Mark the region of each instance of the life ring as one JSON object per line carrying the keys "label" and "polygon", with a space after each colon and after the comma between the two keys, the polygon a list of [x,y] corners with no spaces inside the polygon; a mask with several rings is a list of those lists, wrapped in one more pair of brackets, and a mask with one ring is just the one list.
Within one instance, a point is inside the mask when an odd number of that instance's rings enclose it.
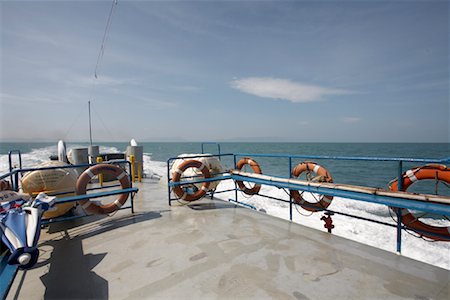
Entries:
{"label": "life ring", "polygon": [[[331,174],[323,167],[318,164],[314,162],[302,162],[295,167],[292,172],[292,177],[295,178],[299,177],[302,173],[306,172],[310,173],[311,171],[317,175],[313,178],[311,178],[311,181],[318,182],[323,182],[332,183],[333,181]],[[302,208],[308,211],[314,212],[321,211],[327,208],[331,203],[334,196],[322,195],[319,201],[315,203],[309,202],[304,199],[298,190],[290,190],[291,195],[295,203],[299,204]]]}
{"label": "life ring", "polygon": [[[260,167],[258,163],[250,158],[246,157],[238,161],[237,166],[236,164],[236,169],[240,171],[244,166],[244,165],[248,164],[256,174],[262,174],[261,168]],[[251,188],[246,187],[243,181],[236,181],[236,182],[239,187],[245,194],[252,195],[258,194],[261,188],[261,184],[256,184]]]}
{"label": "life ring", "polygon": [[[425,166],[413,168],[402,174],[403,182],[402,191],[405,191],[415,182],[428,179],[435,180],[440,180],[450,185],[450,169],[443,165],[430,164]],[[424,223],[417,218],[407,209],[401,209],[402,219],[402,223],[408,228],[417,232],[422,236],[438,241],[450,241],[450,227],[435,226]],[[398,179],[395,179],[388,184],[391,191],[398,191]],[[394,212],[397,208],[390,207]]]}
{"label": "life ring", "polygon": [[[201,162],[197,160],[186,160],[178,166],[178,168],[173,172],[173,176],[172,181],[175,182],[180,182],[181,177],[184,171],[190,168],[195,168],[199,169],[202,173],[204,178],[210,178],[211,176],[209,170],[206,165]],[[177,196],[179,198],[186,201],[193,201],[199,199],[205,195],[209,188],[210,182],[204,182],[201,188],[197,190],[194,194],[190,194],[186,192],[186,191],[182,189],[181,185],[174,186],[173,191]]]}
{"label": "life ring", "polygon": [[[210,154],[197,154],[193,153],[187,154],[188,153],[178,155],[178,158],[174,160],[172,165],[170,169],[170,174],[173,174],[179,167],[183,163],[187,160],[195,158],[198,161],[204,164],[208,169],[210,173],[211,178],[216,177],[223,173],[223,167],[219,158]],[[204,175],[196,168],[189,168],[184,171],[182,176],[187,178],[190,177],[192,178]],[[221,182],[220,179],[216,181],[211,181],[208,187],[208,191],[215,191]],[[189,186],[194,189],[194,185],[197,190],[202,188],[203,182],[198,183]]]}
{"label": "life ring", "polygon": [[[79,177],[76,184],[76,191],[77,195],[82,195],[86,194],[87,185],[95,175],[97,175],[101,173],[105,174],[109,174],[115,177],[120,182],[122,189],[130,188],[130,182],[128,174],[124,170],[119,167],[115,165],[105,164],[97,164],[84,171]],[[103,205],[98,205],[92,202],[88,199],[79,201],[80,205],[86,210],[91,213],[96,214],[108,214],[113,212],[119,209],[124,205],[128,198],[129,193],[125,193],[120,195],[118,199],[113,202],[109,204]]]}

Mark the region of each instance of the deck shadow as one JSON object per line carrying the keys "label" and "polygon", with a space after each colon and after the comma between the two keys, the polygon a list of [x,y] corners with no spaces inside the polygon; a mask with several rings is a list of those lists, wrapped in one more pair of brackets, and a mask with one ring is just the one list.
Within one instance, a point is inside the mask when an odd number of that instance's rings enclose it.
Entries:
{"label": "deck shadow", "polygon": [[152,211],[141,213],[136,213],[125,216],[118,218],[110,218],[106,215],[93,215],[82,218],[55,223],[51,223],[48,225],[47,232],[51,234],[76,228],[80,226],[98,221],[100,221],[99,226],[100,228],[93,232],[94,235],[100,233],[120,227],[129,225],[161,217],[160,212]]}
{"label": "deck shadow", "polygon": [[42,262],[39,262],[35,267],[43,267],[49,264],[49,269],[47,273],[39,278],[46,287],[44,299],[109,299],[109,282],[94,272],[93,268],[97,265],[105,258],[108,253],[84,253],[83,246],[83,240],[87,238],[126,226],[162,217],[159,212],[145,212],[113,219],[100,223],[96,229],[87,231],[72,237],[65,229],[65,235],[62,239],[46,241],[38,246],[48,246],[53,248],[50,258]]}
{"label": "deck shadow", "polygon": [[47,231],[47,232],[51,234],[65,230],[67,230],[75,228],[84,224],[93,222],[98,221],[107,217],[106,215],[88,215],[84,216],[79,214],[79,218],[69,220],[54,222],[56,223],[50,223],[46,225]]}
{"label": "deck shadow", "polygon": [[232,208],[240,208],[239,206],[228,202],[222,201],[216,201],[218,202],[198,203],[194,203],[187,205],[191,209],[200,211],[207,210],[223,209]]}
{"label": "deck shadow", "polygon": [[82,247],[82,238],[76,238],[68,242],[59,243],[53,240],[50,244],[54,249],[49,260],[51,261],[50,268],[47,273],[40,278],[46,288],[44,296],[44,299],[107,299],[109,295],[109,290],[108,281],[95,273],[92,269],[103,260],[107,253],[93,254],[84,254]]}

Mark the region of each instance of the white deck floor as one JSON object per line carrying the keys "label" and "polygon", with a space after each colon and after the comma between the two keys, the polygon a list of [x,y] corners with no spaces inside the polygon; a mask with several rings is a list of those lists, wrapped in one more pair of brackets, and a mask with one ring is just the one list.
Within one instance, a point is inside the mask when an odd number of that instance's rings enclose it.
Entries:
{"label": "white deck floor", "polygon": [[41,256],[38,265],[33,269],[26,272],[19,272],[7,299],[55,299],[70,298],[74,299],[99,298],[122,299],[201,299],[205,298],[242,299],[252,298],[297,299],[450,299],[450,272],[442,269],[273,217],[218,200],[204,199],[187,206],[181,206],[174,202],[172,207],[168,207],[166,182],[162,179],[160,183],[143,183],[139,185],[140,191],[135,199],[136,212],[133,216],[129,210],[121,211],[112,217],[94,217],[52,225],[42,231],[40,248]]}

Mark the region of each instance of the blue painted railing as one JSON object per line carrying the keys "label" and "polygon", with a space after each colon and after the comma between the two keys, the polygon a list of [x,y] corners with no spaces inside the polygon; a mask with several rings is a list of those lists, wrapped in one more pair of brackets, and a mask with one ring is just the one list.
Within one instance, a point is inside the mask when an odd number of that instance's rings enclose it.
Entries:
{"label": "blue painted railing", "polygon": [[[68,194],[70,192],[49,194],[58,196],[55,204],[78,201],[103,197],[114,195],[130,193],[130,205],[120,209],[131,209],[132,213],[134,213],[134,194],[139,191],[137,188],[133,188],[132,184],[131,175],[130,175],[130,188],[124,189],[109,190],[102,192],[96,192],[88,194],[62,197],[61,195]],[[0,299],[5,299],[16,275],[19,267],[15,265],[10,265],[7,263],[9,256],[9,250],[6,250],[2,253],[0,253]],[[34,168],[21,168],[21,159],[20,162],[20,168],[12,168],[11,158],[10,161],[10,172],[0,175],[0,180],[10,177],[13,190],[18,191],[20,178],[21,174],[25,172],[59,169],[68,169],[72,168],[89,167],[97,164],[83,164],[77,165],[57,166]],[[58,217],[50,219],[43,219],[42,222],[43,225],[55,222],[60,222],[88,216],[84,216],[74,216]],[[129,161],[125,160],[116,160],[102,163],[126,164],[129,170],[131,169],[131,165]],[[121,185],[114,185],[112,186],[104,186],[104,188],[119,187]],[[87,191],[98,190],[102,188],[91,188]],[[19,156],[20,159],[20,151],[18,152]],[[13,154],[17,152],[9,152]]]}
{"label": "blue painted railing", "polygon": [[201,144],[201,153],[203,154],[205,153],[204,146],[209,145],[216,145],[217,147],[217,154],[220,155],[221,153],[221,147],[219,143],[215,142],[204,142],[202,143]]}
{"label": "blue painted railing", "polygon": [[3,253],[0,253],[0,299],[5,299],[9,291],[18,270],[18,267],[15,265],[9,265],[8,263],[9,253],[10,252],[5,250]]}
{"label": "blue painted railing", "polygon": [[[427,202],[402,198],[400,191],[399,197],[393,197],[384,195],[370,194],[351,191],[340,190],[324,187],[315,187],[286,182],[282,182],[275,180],[270,180],[244,176],[236,174],[230,174],[226,172],[217,175],[213,178],[206,179],[200,178],[192,178],[186,181],[180,182],[172,182],[171,178],[170,169],[172,162],[179,157],[172,157],[167,160],[168,196],[169,205],[171,205],[171,201],[178,199],[171,197],[171,188],[175,186],[231,179],[235,181],[244,181],[258,184],[274,186],[291,190],[297,190],[333,196],[337,196],[358,201],[362,201],[380,204],[395,208],[397,217],[396,225],[392,224],[344,213],[336,212],[328,209],[324,209],[325,212],[340,214],[397,228],[397,252],[401,254],[401,234],[402,230],[407,229],[402,223],[402,218],[401,209],[404,208],[422,211],[442,215],[450,216],[450,205],[439,203]],[[450,157],[441,159],[427,158],[385,157],[366,157],[344,156],[326,156],[304,155],[280,154],[242,153],[225,153],[227,154],[207,155],[213,157],[217,157],[232,156],[234,169],[239,158],[243,157],[282,158],[288,159],[287,176],[278,178],[291,178],[293,159],[323,160],[354,161],[365,161],[378,162],[382,161],[391,162],[398,162],[398,189],[401,191],[403,187],[403,162],[409,163],[428,164],[432,163],[439,164],[446,164],[450,163]],[[260,196],[289,203],[290,217],[291,222],[294,203],[292,197],[289,195],[289,201],[267,195],[257,194]],[[235,197],[231,202],[240,203],[238,196],[239,189],[235,183],[235,188],[230,190],[222,191],[214,191],[215,194],[225,192],[234,191]],[[194,159],[199,157],[194,155],[185,157]],[[403,193],[404,196],[409,193]]]}

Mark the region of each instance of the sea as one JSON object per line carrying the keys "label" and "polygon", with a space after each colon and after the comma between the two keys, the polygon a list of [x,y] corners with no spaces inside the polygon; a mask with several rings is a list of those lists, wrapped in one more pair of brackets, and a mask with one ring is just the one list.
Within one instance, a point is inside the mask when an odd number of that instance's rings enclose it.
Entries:
{"label": "sea", "polygon": [[[397,177],[399,164],[395,161],[345,160],[324,159],[319,156],[344,157],[393,158],[426,158],[436,160],[450,158],[450,143],[444,143],[262,143],[229,142],[217,144],[209,143],[203,145],[204,153],[222,153],[221,162],[226,170],[233,168],[234,162],[232,153],[248,156],[254,154],[297,155],[303,158],[292,158],[292,167],[304,161],[314,161],[327,169],[332,176],[335,183],[359,185],[388,189],[389,182]],[[386,251],[396,252],[396,229],[375,223],[336,214],[333,218],[333,234],[382,249]],[[161,177],[158,184],[167,184],[167,161],[181,154],[188,153],[202,153],[202,144],[195,142],[172,143],[164,142],[139,143],[144,147],[144,172],[151,178]],[[402,231],[402,255],[450,270],[450,242],[432,242],[419,237],[414,232]],[[49,160],[49,156],[56,154],[57,147],[56,143],[0,143],[0,175],[5,173],[9,170],[8,154],[9,150],[19,150],[22,154],[22,166],[31,167]],[[386,206],[335,197],[329,208],[335,211],[395,224],[395,217]],[[242,193],[238,193],[239,202],[255,207],[260,213],[265,213],[278,218],[289,219],[289,203],[283,202],[260,196],[250,197]],[[289,177],[289,159],[285,157],[253,157],[260,164],[263,174],[284,177]],[[293,222],[324,231],[323,213],[311,213],[296,205],[293,214]],[[426,180],[413,185],[408,191],[450,196],[450,185],[441,183],[437,185],[433,180]],[[107,142],[98,143],[101,153],[125,152],[128,143]],[[288,191],[264,185],[261,190],[261,194],[288,200]],[[422,217],[424,221],[430,224],[442,226],[450,226],[450,221],[443,216],[427,215]],[[232,180],[219,183],[218,191],[234,188]],[[225,200],[234,199],[234,192],[218,193],[217,197]],[[424,164],[416,162],[404,162],[403,171]],[[88,143],[66,143],[68,149],[88,146]],[[12,165],[18,165],[17,156],[12,155]]]}

